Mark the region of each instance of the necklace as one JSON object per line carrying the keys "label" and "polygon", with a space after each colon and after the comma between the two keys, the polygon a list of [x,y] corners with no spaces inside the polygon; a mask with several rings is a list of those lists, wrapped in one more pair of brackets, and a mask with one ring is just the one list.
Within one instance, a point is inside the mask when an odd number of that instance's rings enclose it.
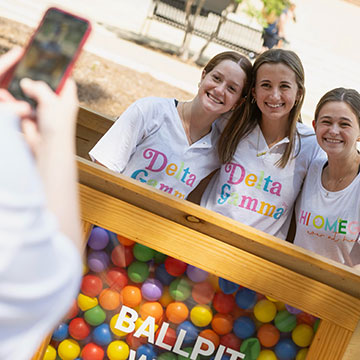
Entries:
{"label": "necklace", "polygon": [[190,121],[188,124],[185,120],[185,102],[182,102],[181,105],[181,116],[180,116],[185,133],[189,143],[191,144],[189,145],[193,144],[193,141],[191,137],[190,128],[191,116],[191,112],[190,115]]}
{"label": "necklace", "polygon": [[267,150],[262,152],[257,152],[259,151],[259,147],[260,131],[260,125],[258,128],[257,146],[256,151],[256,156],[259,157],[263,156],[264,155],[268,152]]}

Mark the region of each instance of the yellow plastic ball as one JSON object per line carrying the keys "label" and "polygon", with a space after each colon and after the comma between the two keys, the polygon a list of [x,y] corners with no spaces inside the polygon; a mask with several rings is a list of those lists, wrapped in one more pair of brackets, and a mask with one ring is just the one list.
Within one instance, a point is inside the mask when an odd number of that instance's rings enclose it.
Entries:
{"label": "yellow plastic ball", "polygon": [[57,353],[54,347],[50,345],[48,345],[44,355],[43,360],[56,360]]}
{"label": "yellow plastic ball", "polygon": [[313,328],[310,325],[306,324],[300,324],[296,326],[292,332],[292,339],[296,345],[297,345],[301,347],[307,347],[310,345],[313,338],[314,332]]}
{"label": "yellow plastic ball", "polygon": [[208,325],[209,325],[212,320],[213,316],[212,312],[209,306],[203,305],[195,305],[190,312],[190,318],[192,322],[195,326],[204,327]]}
{"label": "yellow plastic ball", "polygon": [[265,299],[261,299],[263,300],[258,301],[254,307],[253,311],[255,316],[257,320],[261,321],[263,323],[267,323],[273,320],[275,317],[277,313],[277,308],[275,304],[269,300]]}
{"label": "yellow plastic ball", "polygon": [[275,303],[279,301],[271,297],[266,295],[265,297],[270,301]]}
{"label": "yellow plastic ball", "polygon": [[89,310],[90,309],[98,305],[98,299],[95,297],[90,297],[81,293],[78,296],[77,301],[79,308],[83,311]]}
{"label": "yellow plastic ball", "polygon": [[262,350],[259,355],[257,359],[258,360],[277,360],[276,354],[271,350],[265,349],[267,350]]}
{"label": "yellow plastic ball", "polygon": [[109,325],[112,332],[116,335],[120,337],[124,337],[129,333],[120,330],[116,328],[115,327],[117,321],[119,316],[119,314],[116,314],[111,318],[110,323]]}
{"label": "yellow plastic ball", "polygon": [[120,340],[117,340],[110,343],[107,348],[107,356],[108,356],[110,360],[126,360],[128,357],[130,352],[129,347],[125,342]]}
{"label": "yellow plastic ball", "polygon": [[65,339],[59,344],[58,349],[58,353],[59,357],[63,360],[73,360],[75,359],[79,356],[80,352],[80,347],[77,341],[70,339]]}
{"label": "yellow plastic ball", "polygon": [[307,348],[303,348],[301,349],[300,349],[296,356],[295,360],[305,360],[309,349]]}

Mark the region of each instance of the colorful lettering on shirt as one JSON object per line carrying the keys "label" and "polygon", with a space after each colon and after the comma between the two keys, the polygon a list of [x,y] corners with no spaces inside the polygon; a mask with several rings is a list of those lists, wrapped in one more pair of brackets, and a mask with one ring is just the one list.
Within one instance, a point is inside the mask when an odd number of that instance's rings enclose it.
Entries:
{"label": "colorful lettering on shirt", "polygon": [[330,220],[330,219],[319,214],[313,214],[309,212],[302,209],[297,220],[299,224],[307,226],[312,226],[317,229],[336,234],[340,234],[347,235],[345,234],[353,235],[357,235],[360,231],[360,225],[358,221],[351,221],[339,218],[334,220]]}

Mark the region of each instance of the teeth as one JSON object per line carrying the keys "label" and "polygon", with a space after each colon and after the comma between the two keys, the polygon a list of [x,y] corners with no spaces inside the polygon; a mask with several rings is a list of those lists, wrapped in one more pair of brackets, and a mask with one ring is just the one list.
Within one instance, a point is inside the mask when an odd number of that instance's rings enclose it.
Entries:
{"label": "teeth", "polygon": [[325,140],[328,142],[333,143],[340,143],[343,141],[335,139],[330,139],[326,138]]}
{"label": "teeth", "polygon": [[268,106],[272,108],[278,108],[282,106],[282,104],[271,104],[267,103]]}
{"label": "teeth", "polygon": [[208,96],[210,99],[218,104],[222,104],[222,101],[221,101],[210,94],[208,94]]}

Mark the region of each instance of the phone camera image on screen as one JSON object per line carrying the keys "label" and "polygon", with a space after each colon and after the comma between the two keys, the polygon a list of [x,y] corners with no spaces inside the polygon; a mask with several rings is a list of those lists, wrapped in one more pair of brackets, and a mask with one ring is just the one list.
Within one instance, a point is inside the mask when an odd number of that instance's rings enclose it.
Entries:
{"label": "phone camera image on screen", "polygon": [[17,99],[25,100],[36,106],[35,102],[24,95],[19,84],[22,78],[27,77],[32,79],[45,81],[55,92],[58,88],[83,39],[89,27],[89,23],[81,19],[57,10],[51,9],[46,14],[41,25],[35,34],[27,50],[25,55],[18,64],[8,89]]}

